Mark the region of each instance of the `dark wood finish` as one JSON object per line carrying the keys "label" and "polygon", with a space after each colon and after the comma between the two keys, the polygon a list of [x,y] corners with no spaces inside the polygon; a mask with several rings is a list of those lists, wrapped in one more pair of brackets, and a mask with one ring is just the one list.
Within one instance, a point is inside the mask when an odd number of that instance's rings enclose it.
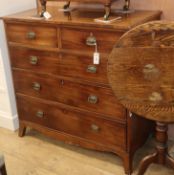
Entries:
{"label": "dark wood finish", "polygon": [[[99,83],[108,85],[107,72],[105,68],[106,68],[107,64],[107,57],[105,56],[101,56],[100,64],[98,65],[93,65],[92,60],[93,55],[92,53],[88,55],[82,54],[74,54],[62,53],[46,51],[40,51],[32,49],[25,48],[19,47],[10,47],[10,51],[11,61],[12,66],[17,68],[30,70],[34,71],[34,72],[38,70],[43,73],[55,75],[59,75],[63,76],[74,77],[87,80],[91,82],[97,82]],[[33,57],[35,57],[37,61],[33,62],[32,61]],[[89,68],[96,68],[96,71],[93,71]]]}
{"label": "dark wood finish", "polygon": [[[110,57],[108,65],[108,73],[110,84],[113,84],[112,88],[117,96],[117,99],[129,109],[134,112],[149,119],[156,120],[163,122],[174,122],[173,107],[173,101],[174,97],[173,88],[173,81],[174,51],[173,47],[174,45],[173,41],[174,37],[173,33],[174,31],[174,23],[156,22],[152,22],[140,26],[130,31],[122,37],[113,50]],[[117,74],[120,76],[113,76]]]}
{"label": "dark wood finish", "polygon": [[101,53],[109,53],[112,51],[113,45],[116,43],[113,41],[117,41],[120,38],[123,33],[124,32],[107,32],[103,31],[95,30],[90,29],[88,30],[74,28],[68,29],[70,28],[63,28],[61,31],[62,44],[62,48],[64,49],[68,49],[75,50],[73,49],[80,50],[84,50],[84,51],[93,53],[95,50],[95,46],[88,46],[86,43],[87,38],[91,35],[93,35],[93,37],[95,37],[97,45],[97,50]]}
{"label": "dark wood finish", "polygon": [[6,167],[5,164],[4,165],[0,167],[0,174],[3,175],[7,175]]}
{"label": "dark wood finish", "polygon": [[[69,108],[64,106],[64,107],[58,104],[54,105],[44,101],[32,98],[25,98],[17,95],[18,110],[20,117],[21,115],[21,120],[28,121],[56,130],[60,132],[66,133],[72,135],[103,144],[107,144],[111,146],[117,146],[125,148],[126,146],[125,138],[126,136],[126,126],[123,124],[119,124],[113,121],[107,120],[91,113],[78,112]],[[39,115],[38,112],[44,112]]]}
{"label": "dark wood finish", "polygon": [[89,30],[89,29],[93,31],[96,30],[101,31],[105,30],[107,32],[121,32],[123,33],[138,25],[138,24],[142,24],[142,20],[144,23],[154,19],[160,19],[161,11],[155,11],[157,12],[149,11],[138,11],[138,9],[135,13],[129,14],[123,14],[113,13],[114,16],[121,16],[122,20],[115,22],[107,24],[100,23],[98,22],[94,22],[94,18],[100,18],[102,13],[101,10],[84,10],[77,9],[79,10],[75,10],[70,13],[71,18],[70,20],[66,13],[62,13],[56,8],[58,7],[48,6],[47,11],[51,13],[52,17],[52,18],[48,20],[43,20],[45,19],[35,17],[36,15],[36,9],[28,10],[24,12],[18,13],[4,17],[2,18],[6,21],[6,25],[11,23],[15,24],[17,23],[21,24],[21,21],[24,25],[26,21],[30,27],[33,23],[33,25],[40,26],[44,28],[44,26],[51,27],[56,27],[57,29],[57,26],[62,27],[68,27],[73,28],[75,27],[79,29]]}
{"label": "dark wood finish", "polygon": [[[118,120],[125,121],[126,119],[125,114],[126,114],[125,110],[122,105],[118,104],[111,90],[107,88],[98,87],[70,81],[63,78],[59,78],[46,75],[34,74],[30,72],[15,70],[13,72],[14,80],[14,84],[16,93],[25,94],[31,96],[45,99],[60,102],[72,106],[98,113],[105,115]],[[39,89],[33,87],[36,83],[40,85]],[[90,98],[97,98],[96,101]]]}
{"label": "dark wood finish", "polygon": [[124,12],[125,11],[129,11],[130,5],[130,0],[125,0],[125,5],[123,7]]}
{"label": "dark wood finish", "polygon": [[[78,145],[87,148],[115,153],[123,159],[125,171],[129,175],[132,171],[132,162],[134,153],[145,141],[151,131],[151,126],[152,122],[134,115],[130,116],[128,111],[118,103],[108,83],[106,75],[106,67],[108,55],[118,38],[126,31],[140,23],[154,19],[160,18],[160,12],[141,12],[139,11],[134,14],[123,16],[122,21],[117,22],[110,24],[104,24],[93,22],[94,18],[100,17],[103,12],[83,11],[72,11],[69,18],[66,13],[58,12],[57,8],[53,7],[48,7],[48,11],[52,14],[53,18],[46,20],[34,17],[36,12],[32,10],[9,16],[4,18],[10,55],[13,76],[19,115],[19,121],[20,125],[19,132],[19,137],[25,135],[26,127],[31,127],[47,135],[73,145]],[[95,37],[101,57],[100,65],[93,65],[93,58],[94,46],[89,46],[91,40],[87,37]],[[33,31],[40,37],[34,37],[33,41],[26,39],[26,32]],[[96,73],[94,68],[91,69],[87,66],[96,66]],[[30,33],[29,38],[33,38],[33,33]]]}
{"label": "dark wood finish", "polygon": [[[88,2],[89,3],[100,3],[104,4],[105,10],[104,20],[108,20],[110,15],[111,10],[111,6],[112,2],[117,1],[115,0],[68,0],[66,4],[65,4],[63,8],[66,10],[69,8],[71,2],[75,2],[84,3]],[[65,1],[63,0],[39,0],[41,5],[41,11],[40,16],[43,17],[45,12],[46,12],[47,6],[46,8],[47,1]],[[130,1],[131,0],[125,0],[125,5],[123,9],[123,10],[127,10],[129,9]]]}
{"label": "dark wood finish", "polygon": [[139,26],[126,33],[118,42],[114,48],[109,58],[108,67],[108,77],[112,88],[119,101],[128,109],[146,118],[156,121],[156,151],[155,153],[144,158],[140,164],[138,175],[143,175],[150,164],[153,163],[170,166],[174,169],[174,159],[172,159],[168,153],[167,140],[167,122],[174,122],[173,103],[174,96],[173,95],[173,75],[174,35],[174,23],[157,21],[153,22],[150,22]]}
{"label": "dark wood finish", "polygon": [[143,175],[147,169],[150,164],[154,163],[164,165],[166,165],[173,168],[174,170],[174,159],[168,154],[167,139],[167,124],[158,122],[156,124],[156,142],[157,140],[156,147],[156,152],[152,154],[147,156],[141,161],[140,166],[138,173],[138,175]]}
{"label": "dark wood finish", "polygon": [[4,156],[2,155],[0,155],[0,160],[1,158],[0,163],[0,175],[7,175],[6,166],[5,167]]}
{"label": "dark wood finish", "polygon": [[18,133],[19,137],[21,137],[25,136],[26,130],[27,127],[22,123],[19,124],[19,129]]}
{"label": "dark wood finish", "polygon": [[47,26],[42,27],[35,25],[16,24],[9,24],[8,26],[7,35],[10,42],[15,42],[23,44],[36,45],[42,46],[45,47],[57,47],[57,40],[55,39],[57,36],[57,32],[56,28],[51,27]]}

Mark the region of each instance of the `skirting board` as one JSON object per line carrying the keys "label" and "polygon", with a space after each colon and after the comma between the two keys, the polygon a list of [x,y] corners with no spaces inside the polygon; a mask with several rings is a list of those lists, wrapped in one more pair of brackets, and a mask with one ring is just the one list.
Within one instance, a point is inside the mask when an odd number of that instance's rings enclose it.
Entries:
{"label": "skirting board", "polygon": [[11,114],[0,111],[0,127],[6,128],[11,130],[14,131],[18,129],[19,127],[18,116],[17,114],[13,116]]}

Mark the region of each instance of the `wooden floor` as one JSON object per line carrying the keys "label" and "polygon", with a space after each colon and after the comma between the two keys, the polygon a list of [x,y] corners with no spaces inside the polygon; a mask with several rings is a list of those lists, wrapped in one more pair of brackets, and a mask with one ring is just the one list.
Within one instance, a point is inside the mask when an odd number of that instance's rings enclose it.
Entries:
{"label": "wooden floor", "polygon": [[[0,151],[5,155],[5,159],[8,173],[8,175],[125,175],[122,166],[122,162],[120,158],[115,155],[108,153],[103,153],[80,148],[62,143],[48,138],[42,135],[37,132],[32,130],[28,131],[26,136],[22,138],[17,137],[17,132],[13,132],[5,129],[0,128]],[[151,165],[146,174],[147,175],[174,175],[174,171],[158,165]],[[137,170],[137,164],[143,155],[153,151],[152,148],[153,142],[154,141],[150,140],[145,147],[138,151],[135,157],[135,164],[134,166]],[[174,147],[171,141],[171,150],[170,148],[171,155],[174,155]]]}

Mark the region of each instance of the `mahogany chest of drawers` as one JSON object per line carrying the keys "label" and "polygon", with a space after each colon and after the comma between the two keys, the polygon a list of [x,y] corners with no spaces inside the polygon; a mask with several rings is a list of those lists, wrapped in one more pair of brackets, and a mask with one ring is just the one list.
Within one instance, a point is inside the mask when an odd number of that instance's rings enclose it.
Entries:
{"label": "mahogany chest of drawers", "polygon": [[[74,11],[70,14],[71,18],[65,13],[59,12],[53,6],[47,10],[54,16],[48,20],[34,18],[35,10],[31,10],[3,18],[5,25],[10,57],[19,118],[20,127],[19,130],[19,136],[23,136],[27,126],[31,127],[47,135],[65,142],[87,148],[103,151],[112,152],[120,156],[123,160],[125,171],[129,175],[132,171],[132,160],[135,152],[146,140],[151,130],[151,122],[133,115],[118,103],[108,83],[107,76],[107,58],[117,40],[127,31],[138,24],[152,20],[156,20],[160,18],[160,12],[138,11],[130,15],[123,16],[122,20],[110,24],[96,23],[93,19],[101,15],[103,12],[86,12]],[[88,43],[90,37],[95,38],[100,54],[100,64],[97,65],[93,64],[93,53],[96,48]]]}

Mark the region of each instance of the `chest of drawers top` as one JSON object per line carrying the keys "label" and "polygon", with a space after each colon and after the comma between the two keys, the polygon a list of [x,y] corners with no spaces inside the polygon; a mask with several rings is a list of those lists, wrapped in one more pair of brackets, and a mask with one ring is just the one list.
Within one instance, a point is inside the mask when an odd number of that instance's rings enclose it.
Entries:
{"label": "chest of drawers top", "polygon": [[96,12],[96,10],[93,11],[76,9],[71,12],[66,13],[62,12],[56,7],[52,6],[47,6],[47,10],[51,15],[52,17],[48,20],[46,20],[42,18],[36,17],[37,15],[36,9],[33,9],[26,11],[3,17],[3,19],[7,22],[13,21],[20,22],[28,22],[34,24],[34,23],[38,25],[39,27],[39,24],[52,24],[52,26],[69,26],[73,27],[74,26],[78,26],[83,28],[92,27],[94,28],[110,30],[119,31],[125,32],[138,25],[154,19],[160,18],[161,11],[135,11],[134,13],[128,14],[124,14],[112,13],[111,16],[115,16],[116,17],[121,16],[122,18],[121,20],[106,24],[104,23],[98,22],[94,22],[94,19],[98,18],[102,18],[103,12],[101,9]]}

